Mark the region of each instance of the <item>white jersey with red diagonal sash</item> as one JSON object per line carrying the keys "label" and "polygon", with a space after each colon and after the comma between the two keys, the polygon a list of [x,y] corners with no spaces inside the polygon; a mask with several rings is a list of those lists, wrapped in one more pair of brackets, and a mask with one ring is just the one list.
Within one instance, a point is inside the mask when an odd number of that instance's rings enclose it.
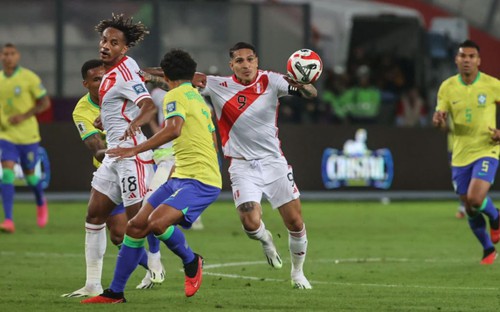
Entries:
{"label": "white jersey with red diagonal sash", "polygon": [[207,76],[207,83],[201,94],[205,96],[210,96],[217,118],[219,131],[225,156],[235,158],[242,158],[247,160],[260,159],[270,156],[278,157],[282,155],[278,136],[277,119],[279,102],[278,98],[288,94],[288,83],[280,73],[259,70],[256,79],[248,85],[244,85],[237,81],[234,76]]}
{"label": "white jersey with red diagonal sash", "polygon": [[120,140],[128,127],[130,122],[139,114],[140,109],[136,104],[143,99],[151,97],[142,79],[137,72],[140,70],[138,64],[131,58],[126,56],[121,59],[119,63],[107,71],[102,80],[99,91],[102,124],[106,134],[107,148],[115,148],[118,144],[122,147],[130,147],[139,144],[147,139],[142,133],[138,134],[133,138],[129,138],[125,141]]}

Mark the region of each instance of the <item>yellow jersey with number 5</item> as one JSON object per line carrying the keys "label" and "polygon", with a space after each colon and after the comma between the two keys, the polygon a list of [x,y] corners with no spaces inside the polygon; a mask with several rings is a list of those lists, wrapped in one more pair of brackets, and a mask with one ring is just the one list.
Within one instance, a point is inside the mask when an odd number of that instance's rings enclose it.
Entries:
{"label": "yellow jersey with number 5", "polygon": [[468,85],[463,82],[459,74],[449,78],[442,83],[438,91],[437,104],[436,110],[447,112],[453,127],[453,131],[452,166],[466,166],[478,159],[484,157],[499,158],[500,147],[492,142],[489,127],[496,128],[496,112],[497,106],[496,102],[500,102],[500,81],[492,76],[479,72],[476,78],[472,84]]}
{"label": "yellow jersey with number 5", "polygon": [[12,75],[8,77],[5,75],[4,71],[0,71],[0,139],[8,141],[15,144],[32,144],[40,141],[39,129],[37,120],[34,115],[18,124],[14,125],[9,122],[9,118],[13,116],[25,113],[33,108],[36,104],[36,100],[45,96],[47,92],[40,79],[35,73],[23,67],[18,66]]}
{"label": "yellow jersey with number 5", "polygon": [[212,135],[215,130],[212,120],[210,109],[207,105],[197,89],[192,86],[190,82],[186,82],[171,90],[165,95],[164,102],[164,115],[166,119],[178,116],[184,119],[184,123],[179,137],[173,140],[173,146],[176,166],[172,177],[180,178],[195,179],[205,184],[221,188],[222,185],[217,153]]}

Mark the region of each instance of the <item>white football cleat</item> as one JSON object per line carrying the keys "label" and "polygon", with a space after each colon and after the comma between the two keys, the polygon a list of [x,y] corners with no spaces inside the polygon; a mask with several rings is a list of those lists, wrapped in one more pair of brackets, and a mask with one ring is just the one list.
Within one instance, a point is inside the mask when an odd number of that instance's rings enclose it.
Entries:
{"label": "white football cleat", "polygon": [[70,298],[79,298],[91,296],[90,297],[101,295],[100,294],[104,292],[101,285],[93,287],[89,286],[86,285],[86,286],[71,293],[69,293],[61,295],[61,297]]}
{"label": "white football cleat", "polygon": [[160,284],[164,281],[165,277],[165,270],[163,265],[161,261],[160,253],[159,252],[155,253],[152,253],[148,251],[148,265],[150,276],[151,283]]}
{"label": "white football cleat", "polygon": [[282,268],[282,261],[280,256],[278,252],[277,251],[272,239],[272,235],[270,231],[266,230],[270,238],[270,245],[269,243],[265,246],[263,245],[264,252],[266,256],[268,262],[273,268],[280,269]]}
{"label": "white football cleat", "polygon": [[194,230],[203,230],[204,228],[204,226],[201,219],[201,216],[199,216],[192,224],[191,229]]}
{"label": "white football cleat", "polygon": [[312,289],[312,287],[308,280],[307,279],[303,274],[302,272],[301,272],[297,274],[293,274],[292,272],[291,283],[293,288],[296,289]]}
{"label": "white football cleat", "polygon": [[151,275],[150,280],[151,278],[151,282],[155,284],[162,284],[165,278],[165,270],[162,264],[160,270],[156,270],[150,269],[149,271]]}
{"label": "white football cleat", "polygon": [[141,283],[136,286],[136,289],[148,289],[153,288],[154,284],[151,280],[151,275],[149,270],[147,270],[146,273],[145,277],[142,279]]}

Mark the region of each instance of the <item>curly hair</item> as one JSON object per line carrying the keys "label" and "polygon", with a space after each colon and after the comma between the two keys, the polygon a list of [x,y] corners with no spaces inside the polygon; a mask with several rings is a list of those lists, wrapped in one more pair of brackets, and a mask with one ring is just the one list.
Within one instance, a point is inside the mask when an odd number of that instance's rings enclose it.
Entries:
{"label": "curly hair", "polygon": [[178,49],[173,49],[166,53],[161,61],[161,67],[163,71],[165,76],[174,81],[179,80],[192,80],[194,75],[196,71],[197,64],[188,53],[182,50]]}
{"label": "curly hair", "polygon": [[127,47],[132,47],[136,45],[139,41],[143,40],[145,35],[149,33],[145,25],[140,22],[134,24],[132,17],[127,18],[122,14],[114,14],[113,12],[112,17],[113,18],[100,21],[99,24],[95,26],[96,30],[101,36],[105,29],[111,27],[120,30],[124,34],[126,41]]}

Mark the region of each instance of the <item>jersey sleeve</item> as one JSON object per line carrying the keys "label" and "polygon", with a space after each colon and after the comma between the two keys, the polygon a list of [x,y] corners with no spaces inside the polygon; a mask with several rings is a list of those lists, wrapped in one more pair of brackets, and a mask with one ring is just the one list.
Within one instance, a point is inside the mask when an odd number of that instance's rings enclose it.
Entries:
{"label": "jersey sleeve", "polygon": [[34,73],[33,72],[30,76],[29,91],[35,99],[39,99],[46,95],[47,93],[46,89],[42,83],[40,78],[39,77],[39,76]]}
{"label": "jersey sleeve", "polygon": [[273,85],[277,88],[277,93],[278,97],[282,97],[288,95],[289,85],[289,83],[285,80],[283,75],[279,73],[271,72],[269,72],[269,77],[272,84]]}
{"label": "jersey sleeve", "polygon": [[199,91],[202,96],[209,96],[211,95],[210,92],[212,88],[212,86],[215,82],[215,80],[214,76],[207,75],[206,78],[206,84],[205,88],[200,89]]}
{"label": "jersey sleeve", "polygon": [[173,117],[178,116],[186,120],[187,107],[186,106],[185,100],[181,97],[175,96],[175,92],[170,92],[165,96],[164,103],[164,112],[165,120]]}
{"label": "jersey sleeve", "polygon": [[72,115],[74,123],[79,133],[82,140],[83,141],[94,134],[97,134],[101,132],[98,129],[94,127],[93,122],[85,113],[85,110],[83,109],[78,105],[77,105],[74,110]]}
{"label": "jersey sleeve", "polygon": [[449,112],[449,101],[447,89],[447,83],[442,83],[438,91],[437,98],[436,112],[437,111]]}
{"label": "jersey sleeve", "polygon": [[148,98],[152,98],[142,79],[136,72],[137,68],[133,67],[125,71],[124,69],[123,79],[121,82],[121,86],[120,95],[136,104],[142,100]]}

